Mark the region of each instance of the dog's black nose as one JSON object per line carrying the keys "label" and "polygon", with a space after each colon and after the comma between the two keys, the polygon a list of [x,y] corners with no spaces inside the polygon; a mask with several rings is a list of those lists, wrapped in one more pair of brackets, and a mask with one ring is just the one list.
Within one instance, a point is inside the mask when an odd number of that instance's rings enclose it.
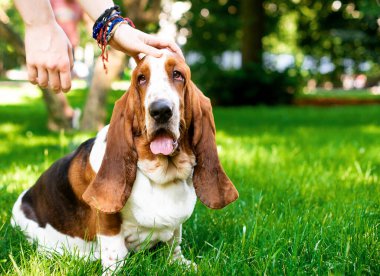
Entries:
{"label": "dog's black nose", "polygon": [[172,116],[172,109],[169,102],[166,100],[160,99],[150,104],[149,108],[149,112],[151,116],[156,122],[161,123],[166,123]]}

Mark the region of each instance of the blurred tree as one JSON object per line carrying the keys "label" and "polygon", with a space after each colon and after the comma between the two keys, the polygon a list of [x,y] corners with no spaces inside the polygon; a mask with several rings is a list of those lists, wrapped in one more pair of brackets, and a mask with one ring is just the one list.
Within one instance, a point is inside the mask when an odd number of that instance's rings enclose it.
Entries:
{"label": "blurred tree", "polygon": [[[261,65],[262,53],[281,54],[289,54],[294,57],[295,67],[283,72],[291,78],[298,77],[300,82],[311,74],[319,75],[319,62],[322,58],[329,58],[335,65],[335,70],[328,76],[333,80],[340,81],[340,77],[347,65],[348,60],[353,61],[353,71],[358,73],[360,64],[367,61],[378,64],[380,47],[379,24],[380,5],[377,1],[355,0],[348,1],[330,0],[326,1],[310,0],[294,0],[290,1],[272,0],[220,0],[216,1],[204,0],[194,0],[190,10],[179,23],[180,28],[188,28],[190,35],[184,49],[200,54],[194,67],[195,75],[201,82],[205,82],[216,103],[222,99],[213,85],[213,80],[223,79],[226,71],[220,67],[223,53],[230,51],[240,51],[242,55],[242,62],[245,72],[229,72],[233,75],[244,75],[248,78],[254,78],[263,79],[265,74],[278,69],[270,63],[264,63],[261,70],[256,69],[249,73],[252,64]],[[317,63],[316,69],[309,72],[301,68],[305,55],[311,55]],[[231,103],[235,97],[227,96],[225,103]],[[238,90],[231,87],[230,94]],[[273,89],[279,89],[278,85],[274,84]],[[276,63],[273,56],[271,63]],[[250,85],[258,85],[255,81]],[[203,78],[207,74],[208,78]]]}
{"label": "blurred tree", "polygon": [[358,0],[354,1],[344,2],[334,0],[328,1],[304,0],[299,4],[303,4],[295,10],[298,12],[298,43],[302,49],[303,53],[310,55],[318,59],[325,57],[329,57],[335,66],[335,70],[330,75],[331,81],[340,82],[340,77],[343,72],[348,59],[353,61],[352,73],[359,72],[359,64],[368,61],[379,62],[380,39],[378,19],[380,12],[380,5],[375,1]]}
{"label": "blurred tree", "polygon": [[185,50],[198,53],[202,55],[202,59],[210,62],[214,62],[214,58],[221,55],[225,50],[239,50],[241,44],[242,36],[241,22],[238,16],[240,5],[240,1],[236,0],[220,0],[216,1],[204,0],[193,0],[191,8],[178,23],[180,28],[189,28],[189,38],[185,46]]}
{"label": "blurred tree", "polygon": [[262,60],[263,47],[264,27],[265,23],[264,18],[265,14],[264,13],[263,0],[242,0],[241,4],[242,34],[242,44],[241,48],[242,54],[242,62],[243,66],[253,63],[261,64]]}
{"label": "blurred tree", "polygon": [[[227,105],[236,104],[252,104],[257,102],[272,104],[279,102],[286,103],[291,100],[291,93],[296,89],[289,86],[295,82],[287,76],[288,71],[283,74],[268,71],[263,65],[264,37],[274,30],[277,20],[270,18],[266,15],[266,1],[260,0],[220,0],[216,1],[204,0],[194,0],[190,9],[178,23],[180,28],[188,28],[190,36],[184,50],[198,54],[196,62],[192,65],[194,77],[202,89],[210,96],[214,103]],[[231,56],[231,51],[237,51],[241,53],[241,61],[242,69],[230,68],[225,69],[222,65],[223,55],[227,53]]]}

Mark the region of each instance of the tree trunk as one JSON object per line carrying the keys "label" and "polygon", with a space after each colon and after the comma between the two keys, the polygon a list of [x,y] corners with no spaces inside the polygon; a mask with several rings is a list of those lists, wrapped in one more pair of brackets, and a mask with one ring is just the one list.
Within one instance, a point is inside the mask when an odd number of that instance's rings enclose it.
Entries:
{"label": "tree trunk", "polygon": [[127,9],[127,16],[132,19],[137,28],[141,30],[145,30],[148,24],[153,23],[158,23],[159,15],[161,11],[161,0],[123,0],[123,4]]}
{"label": "tree trunk", "polygon": [[263,0],[242,0],[241,8],[242,24],[243,35],[242,42],[242,61],[243,67],[250,63],[256,63],[261,64],[263,51],[262,39],[264,35],[264,19],[265,13],[263,5]]}
{"label": "tree trunk", "polygon": [[54,91],[50,90],[51,89],[39,88],[42,92],[43,98],[45,102],[48,114],[48,123],[47,125],[49,130],[54,131],[58,131],[62,129],[68,130],[72,130],[73,126],[72,125],[72,118],[66,116],[64,112],[64,108],[61,101],[60,102]]}
{"label": "tree trunk", "polygon": [[[71,129],[71,118],[68,118],[64,113],[63,107],[61,103],[56,95],[52,90],[40,88],[42,92],[43,98],[45,102],[48,114],[48,129],[56,131],[60,129]],[[24,43],[22,39],[9,25],[5,23],[0,20],[0,36],[13,46],[17,54],[25,60],[26,58]]]}
{"label": "tree trunk", "polygon": [[[115,50],[109,50],[108,74],[105,74],[102,62],[100,58],[97,59],[89,92],[87,98],[81,125],[81,130],[99,130],[104,124],[106,116],[106,96],[111,87],[112,82],[124,68],[125,54],[122,53]],[[128,17],[130,17],[138,29],[143,30],[151,23],[157,23],[161,9],[161,0],[123,0],[123,5],[127,7]]]}
{"label": "tree trunk", "polygon": [[116,50],[110,49],[108,53],[108,70],[107,75],[103,67],[103,63],[101,57],[98,58],[95,65],[94,72],[84,111],[81,127],[82,130],[98,130],[103,127],[106,116],[106,96],[111,87],[112,81],[116,79],[120,72],[123,70],[125,61],[125,54],[121,52]]}

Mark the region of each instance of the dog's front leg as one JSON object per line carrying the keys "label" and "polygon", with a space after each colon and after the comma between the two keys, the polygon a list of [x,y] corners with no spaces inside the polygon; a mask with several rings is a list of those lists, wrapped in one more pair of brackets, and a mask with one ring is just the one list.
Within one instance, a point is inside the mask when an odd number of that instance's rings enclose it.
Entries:
{"label": "dog's front leg", "polygon": [[125,243],[124,234],[121,228],[121,219],[120,214],[106,214],[101,212],[97,212],[97,239],[100,251],[100,257],[102,264],[103,269],[106,273],[115,271],[123,265],[124,259],[128,254],[128,250]]}
{"label": "dog's front leg", "polygon": [[183,255],[181,250],[182,234],[182,225],[181,225],[174,231],[173,238],[169,241],[169,245],[170,245],[172,249],[172,253],[171,260],[173,262],[177,262],[186,266],[190,268],[196,269],[197,267],[195,263],[191,261],[186,259]]}
{"label": "dog's front leg", "polygon": [[113,272],[122,266],[124,262],[124,258],[128,255],[128,251],[125,245],[124,237],[122,233],[112,236],[98,235],[98,241],[100,245],[100,255],[103,268],[104,271],[108,271]]}

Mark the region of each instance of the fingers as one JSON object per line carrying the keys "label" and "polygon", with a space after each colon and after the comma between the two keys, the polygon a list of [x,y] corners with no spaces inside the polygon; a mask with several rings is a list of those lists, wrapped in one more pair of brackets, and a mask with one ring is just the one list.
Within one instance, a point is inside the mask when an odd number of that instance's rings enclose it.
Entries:
{"label": "fingers", "polygon": [[161,57],[163,53],[158,49],[154,47],[150,46],[146,44],[142,44],[139,48],[140,52],[145,54],[153,56],[157,58]]}
{"label": "fingers", "polygon": [[69,64],[67,64],[66,68],[64,67],[59,70],[54,68],[48,69],[43,66],[39,66],[37,69],[36,66],[28,66],[28,77],[29,81],[33,84],[38,84],[42,88],[46,88],[50,87],[53,91],[57,93],[61,92],[68,92],[71,88],[71,72],[69,68]]}
{"label": "fingers", "polygon": [[157,58],[161,57],[163,53],[162,53],[161,49],[168,49],[177,54],[184,59],[183,53],[179,47],[175,42],[171,40],[153,36],[145,33],[133,28],[126,24],[121,24],[116,30],[113,37],[110,42],[111,46],[116,49],[124,52],[133,57],[140,53],[153,56]]}
{"label": "fingers", "polygon": [[44,67],[40,67],[36,70],[38,70],[38,75],[37,79],[38,81],[38,85],[43,88],[47,88],[48,86],[48,75],[47,71]]}
{"label": "fingers", "polygon": [[56,70],[48,70],[49,78],[49,85],[51,88],[55,93],[59,93],[61,90],[60,79],[59,72]]}
{"label": "fingers", "polygon": [[69,71],[63,72],[65,71],[60,71],[59,75],[60,77],[61,84],[61,88],[63,92],[68,92],[71,88],[71,72]]}
{"label": "fingers", "polygon": [[28,76],[28,80],[33,84],[37,84],[38,83],[37,80],[37,76],[38,76],[37,72],[37,68],[35,66],[27,65]]}
{"label": "fingers", "polygon": [[156,48],[160,48],[160,49],[164,48],[168,48],[175,53],[179,54],[182,58],[184,58],[183,54],[181,50],[177,44],[173,41],[161,38],[148,35],[146,42],[147,44]]}
{"label": "fingers", "polygon": [[57,24],[53,22],[55,24],[48,24],[35,27],[34,25],[28,26],[25,30],[25,45],[26,59],[28,71],[28,78],[32,84],[37,84],[43,88],[49,87],[56,92],[67,91],[71,88],[71,69],[74,63],[73,58],[72,47],[66,35],[61,27]]}
{"label": "fingers", "polygon": [[63,92],[68,92],[71,88],[71,75],[72,59],[67,58],[66,62],[55,62],[50,64],[49,66],[45,64],[36,64],[31,62],[27,64],[28,80],[33,84],[38,84],[42,88],[51,88],[54,92],[58,93]]}

